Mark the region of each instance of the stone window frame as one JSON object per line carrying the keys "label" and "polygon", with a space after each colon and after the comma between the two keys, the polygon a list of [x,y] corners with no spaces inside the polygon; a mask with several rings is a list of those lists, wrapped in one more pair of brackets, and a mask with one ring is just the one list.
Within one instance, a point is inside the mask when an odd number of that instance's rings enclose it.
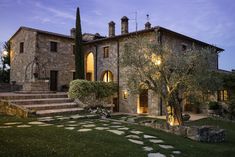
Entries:
{"label": "stone window frame", "polygon": [[181,43],[181,50],[183,51],[187,51],[188,45],[185,43]]}
{"label": "stone window frame", "polygon": [[[50,41],[49,50],[50,48],[50,52],[58,52],[58,48],[59,42],[54,40],[50,40],[49,43]],[[54,49],[52,47],[52,43],[56,43],[56,47],[55,50],[51,50]]]}
{"label": "stone window frame", "polygon": [[75,44],[72,44],[72,53],[74,56],[76,52],[75,48]]}
{"label": "stone window frame", "polygon": [[20,42],[19,47],[19,53],[24,53],[24,42]]}
{"label": "stone window frame", "polygon": [[[104,46],[103,49],[103,58],[109,58],[109,54],[110,50],[109,52],[109,46]],[[107,51],[106,52],[106,50],[107,50]]]}

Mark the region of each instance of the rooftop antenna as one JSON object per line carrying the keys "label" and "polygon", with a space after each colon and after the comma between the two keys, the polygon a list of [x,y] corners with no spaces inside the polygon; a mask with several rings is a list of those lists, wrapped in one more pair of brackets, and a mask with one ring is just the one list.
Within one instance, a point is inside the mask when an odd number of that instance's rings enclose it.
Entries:
{"label": "rooftop antenna", "polygon": [[135,11],[134,14],[135,14],[135,18],[134,19],[130,19],[130,20],[134,20],[135,22],[135,27],[137,33],[138,27],[138,22],[137,18],[138,20],[137,14],[138,16],[137,11]]}
{"label": "rooftop antenna", "polygon": [[147,22],[149,22],[150,18],[149,19],[149,14],[146,15],[147,19]]}

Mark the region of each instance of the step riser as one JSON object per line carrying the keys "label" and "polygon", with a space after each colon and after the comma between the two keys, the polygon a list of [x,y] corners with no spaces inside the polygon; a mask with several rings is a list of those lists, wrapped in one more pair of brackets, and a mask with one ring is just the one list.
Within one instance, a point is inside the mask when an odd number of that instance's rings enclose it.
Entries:
{"label": "step riser", "polygon": [[38,110],[36,111],[42,110],[57,109],[72,108],[78,107],[78,105],[76,104],[72,105],[67,105],[53,106],[39,107],[26,107],[27,109],[34,110]]}
{"label": "step riser", "polygon": [[39,114],[36,115],[38,116],[42,116],[40,117],[49,116],[61,115],[72,114],[78,114],[84,111],[65,111],[67,112],[53,113]]}
{"label": "step riser", "polygon": [[74,101],[70,99],[63,99],[61,100],[41,100],[29,101],[25,101],[17,102],[11,101],[11,102],[16,104],[19,105],[25,105],[40,104],[45,104],[60,103],[69,103]]}
{"label": "step riser", "polygon": [[4,96],[0,97],[0,101],[1,99],[6,100],[14,100],[18,99],[16,100],[32,99],[36,99],[51,98],[68,98],[68,96],[66,95],[30,95],[22,96],[18,95],[20,96]]}

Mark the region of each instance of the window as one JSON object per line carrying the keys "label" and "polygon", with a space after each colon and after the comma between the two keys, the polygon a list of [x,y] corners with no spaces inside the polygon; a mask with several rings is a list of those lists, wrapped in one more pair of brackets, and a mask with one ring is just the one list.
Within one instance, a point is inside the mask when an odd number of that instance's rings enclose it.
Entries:
{"label": "window", "polygon": [[102,81],[107,82],[109,82],[113,81],[113,75],[111,71],[105,71],[102,78]]}
{"label": "window", "polygon": [[52,42],[51,40],[50,45],[50,51],[53,52],[57,52],[57,42]]}
{"label": "window", "polygon": [[229,96],[228,95],[228,91],[226,90],[222,90],[218,91],[218,101],[228,101]]}
{"label": "window", "polygon": [[186,44],[182,44],[182,51],[186,51],[187,49],[187,45]]}
{"label": "window", "polygon": [[20,53],[23,53],[24,51],[24,42],[20,42]]}
{"label": "window", "polygon": [[108,58],[109,56],[109,47],[104,47],[103,50],[103,54],[104,54],[103,58]]}
{"label": "window", "polygon": [[72,45],[72,50],[74,55],[75,53],[76,49],[75,51],[75,45]]}
{"label": "window", "polygon": [[73,80],[77,79],[76,78],[76,72],[73,72]]}

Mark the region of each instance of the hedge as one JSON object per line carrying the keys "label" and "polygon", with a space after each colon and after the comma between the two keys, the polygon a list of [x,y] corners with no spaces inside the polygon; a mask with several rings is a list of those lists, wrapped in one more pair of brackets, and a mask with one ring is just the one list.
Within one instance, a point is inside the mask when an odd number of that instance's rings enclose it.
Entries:
{"label": "hedge", "polygon": [[117,91],[118,87],[116,83],[110,82],[93,81],[81,80],[78,79],[71,82],[70,83],[69,93],[69,97],[75,99],[81,99],[85,97],[92,95],[90,94],[95,94],[96,98],[99,99],[100,99],[114,95]]}

